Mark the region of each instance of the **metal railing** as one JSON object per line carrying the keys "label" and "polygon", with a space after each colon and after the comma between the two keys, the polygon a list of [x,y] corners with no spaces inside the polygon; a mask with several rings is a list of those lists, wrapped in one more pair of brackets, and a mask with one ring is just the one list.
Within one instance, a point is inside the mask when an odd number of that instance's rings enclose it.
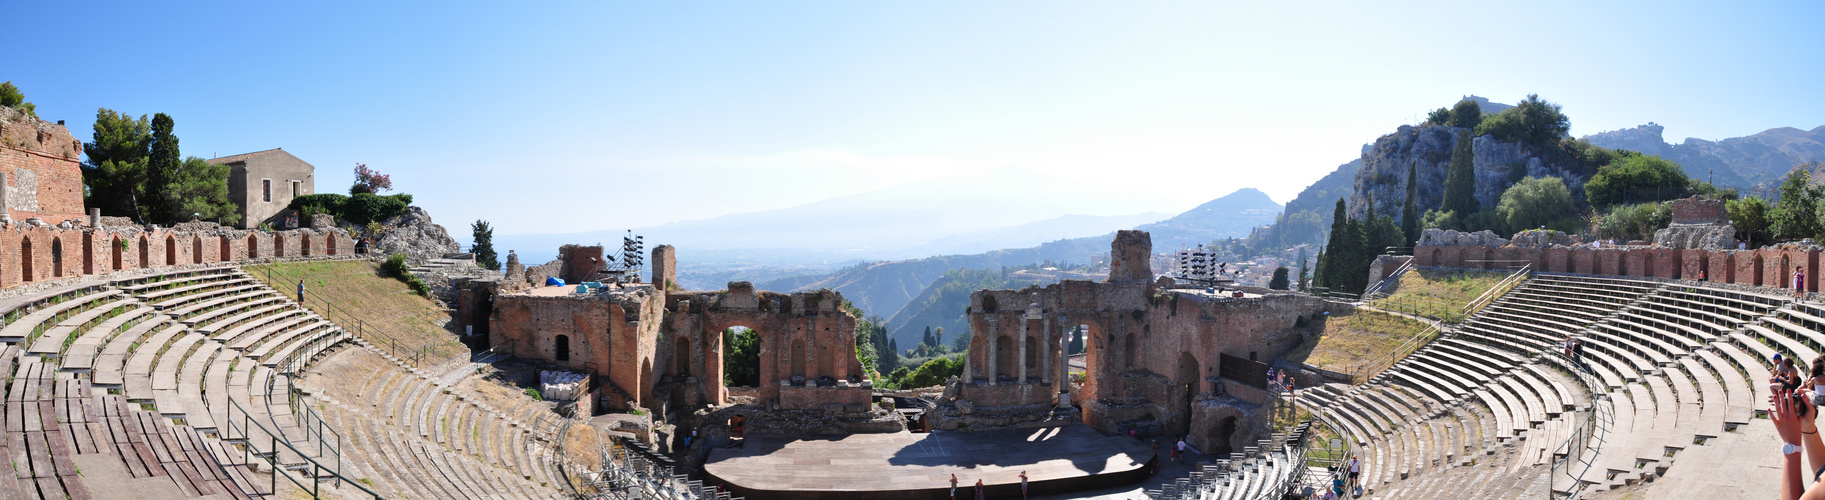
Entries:
{"label": "metal railing", "polygon": [[1591,404],[1575,421],[1574,428],[1565,441],[1556,448],[1553,455],[1549,487],[1561,480],[1568,480],[1569,484],[1561,496],[1557,487],[1549,488],[1555,498],[1577,498],[1589,484],[1582,479],[1594,466],[1595,456],[1586,456],[1591,439],[1596,438],[1602,443],[1602,438],[1597,438],[1597,433],[1607,433],[1614,419],[1604,392],[1598,390],[1601,384],[1595,377],[1576,362],[1559,354],[1547,353],[1543,356],[1554,356],[1563,363],[1591,395]]}
{"label": "metal railing", "polygon": [[1397,347],[1386,356],[1356,372],[1351,372],[1358,384],[1366,384],[1371,376],[1379,373],[1391,367],[1408,355],[1420,349],[1437,336],[1442,333],[1438,323],[1429,323],[1427,328],[1408,339]]}
{"label": "metal railing", "polygon": [[[414,367],[419,366],[430,351],[442,343],[428,342],[421,346],[415,347],[408,345],[402,346],[400,340],[375,328],[371,328],[363,319],[351,317],[345,312],[347,308],[338,309],[335,304],[317,296],[308,294],[303,297],[287,296],[308,310],[321,316],[374,346],[385,349],[393,357],[409,363]],[[280,290],[274,283],[293,283],[301,280],[276,269],[271,265],[263,265],[259,267],[264,276],[269,287]]]}
{"label": "metal railing", "polygon": [[[250,458],[258,458],[266,463],[271,474],[269,490],[277,492],[277,479],[282,476],[290,482],[309,493],[314,498],[322,498],[322,483],[333,480],[339,488],[343,484],[353,486],[363,495],[378,500],[383,498],[380,494],[341,474],[340,463],[334,468],[326,466],[285,439],[282,433],[275,432],[262,424],[235,399],[229,398],[230,406],[222,441],[233,444],[238,443],[242,452],[239,465],[257,471]],[[286,463],[281,459],[282,449],[287,450],[301,459],[302,463]],[[308,478],[294,477],[294,472],[300,472],[309,470]],[[264,451],[259,447],[265,443]]]}
{"label": "metal railing", "polygon": [[[582,473],[581,477],[594,492],[580,496],[590,500],[625,499],[630,498],[672,500],[692,500],[721,498],[713,489],[676,472],[672,466],[656,462],[648,457],[651,452],[638,445],[614,437],[609,445],[600,449],[603,469]],[[732,497],[732,500],[741,500],[743,497]]]}
{"label": "metal railing", "polygon": [[1472,315],[1513,289],[1532,276],[1533,272],[1532,264],[1529,263],[1521,267],[1478,297],[1465,304],[1460,312],[1464,318]]}
{"label": "metal railing", "polygon": [[1386,296],[1385,290],[1390,285],[1397,282],[1403,275],[1415,266],[1415,259],[1407,259],[1403,264],[1387,275],[1381,280],[1366,288],[1362,296],[1362,300],[1372,300]]}
{"label": "metal railing", "polygon": [[1245,454],[1232,454],[1232,459],[1219,461],[1219,465],[1208,465],[1156,490],[1146,491],[1149,497],[1160,500],[1193,500],[1206,498],[1228,489],[1222,483],[1239,475],[1250,482],[1249,489],[1257,494],[1247,500],[1277,500],[1285,497],[1301,485],[1306,469],[1310,429],[1312,421],[1301,422],[1291,433],[1273,433],[1269,439],[1261,441],[1259,447],[1249,447]]}

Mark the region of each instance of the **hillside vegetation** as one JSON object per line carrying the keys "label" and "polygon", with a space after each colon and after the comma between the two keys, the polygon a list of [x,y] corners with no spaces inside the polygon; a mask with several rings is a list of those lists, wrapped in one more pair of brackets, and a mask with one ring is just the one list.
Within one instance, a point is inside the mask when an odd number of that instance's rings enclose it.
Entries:
{"label": "hillside vegetation", "polygon": [[1388,296],[1369,302],[1376,307],[1451,322],[1461,321],[1463,306],[1484,294],[1510,274],[1504,271],[1476,271],[1429,269],[1415,268],[1404,274],[1394,283],[1382,291]]}
{"label": "hillside vegetation", "polygon": [[[1338,372],[1353,374],[1359,377],[1358,382],[1365,380],[1391,364],[1390,354],[1414,336],[1427,329],[1427,325],[1421,322],[1395,315],[1369,310],[1358,310],[1332,315],[1315,325],[1319,333],[1283,358],[1292,363],[1304,362]],[[1391,359],[1395,362],[1418,346],[1409,346],[1401,355]]]}
{"label": "hillside vegetation", "polygon": [[298,281],[304,281],[307,297],[306,306],[319,315],[324,315],[353,334],[357,329],[365,329],[369,340],[384,350],[392,349],[383,338],[396,341],[401,355],[411,351],[425,351],[423,365],[428,366],[450,359],[466,356],[468,351],[457,339],[456,335],[444,329],[449,315],[435,302],[414,292],[408,285],[390,277],[381,276],[373,263],[361,260],[278,263],[245,267],[248,273],[262,280],[275,289],[295,299]]}

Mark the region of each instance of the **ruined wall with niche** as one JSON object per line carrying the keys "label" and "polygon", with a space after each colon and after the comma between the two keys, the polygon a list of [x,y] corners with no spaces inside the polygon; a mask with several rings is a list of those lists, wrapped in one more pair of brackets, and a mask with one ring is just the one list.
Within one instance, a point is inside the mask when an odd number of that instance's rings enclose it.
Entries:
{"label": "ruined wall with niche", "polygon": [[[149,230],[136,226],[110,226],[98,228],[70,223],[58,225],[0,222],[0,289],[127,271],[174,266],[227,263],[249,263],[271,259],[349,257],[354,256],[353,239],[340,229],[273,232],[233,230],[212,224],[199,224],[195,230],[180,227]],[[289,241],[289,250],[281,252],[270,243],[276,240]]]}
{"label": "ruined wall with niche", "polygon": [[1809,277],[1806,284],[1807,291],[1818,292],[1821,248],[1813,245],[1783,244],[1756,249],[1732,250],[1707,250],[1632,246],[1595,248],[1586,245],[1539,248],[1463,246],[1422,246],[1415,249],[1414,261],[1416,266],[1477,269],[1507,269],[1529,262],[1539,272],[1608,275],[1628,277],[1689,280],[1750,285],[1791,289],[1794,270],[1804,270]]}
{"label": "ruined wall with niche", "polygon": [[[1086,326],[1086,380],[1078,393],[1084,422],[1107,433],[1137,422],[1157,422],[1156,433],[1191,435],[1191,443],[1207,450],[1218,449],[1217,440],[1240,445],[1257,439],[1263,420],[1252,416],[1272,398],[1268,393],[1224,382],[1219,376],[1221,354],[1269,363],[1304,341],[1294,326],[1297,318],[1327,308],[1321,300],[1296,293],[1248,294],[1241,298],[1191,289],[1172,289],[1171,279],[1151,280],[1151,274],[1116,266],[1107,282],[1069,280],[1054,285],[1016,290],[984,290],[973,293],[968,317],[972,330],[970,353],[955,398],[973,413],[991,412],[993,407],[1039,407],[1056,402],[1064,360],[1061,344],[1074,326]],[[1150,254],[1150,236],[1142,231],[1122,231],[1112,243],[1112,255]],[[1222,433],[1211,424],[1231,416],[1223,407],[1250,416]]]}
{"label": "ruined wall with niche", "polygon": [[[532,287],[516,274],[534,272],[512,265],[504,279],[469,281],[459,295],[458,320],[486,335],[494,348],[599,376],[596,394],[606,409],[626,410],[636,406],[663,414],[670,409],[728,402],[728,393],[723,384],[723,330],[737,326],[752,328],[760,339],[759,402],[780,408],[800,410],[851,411],[869,406],[871,388],[854,353],[855,318],[844,309],[841,294],[827,290],[786,294],[754,290],[749,282],[732,282],[726,291],[665,292],[650,284],[609,285],[587,293],[574,293],[575,287]],[[576,277],[592,273],[600,261],[601,247],[566,246],[549,271]],[[675,282],[673,247],[662,245],[653,249],[653,283]],[[556,346],[567,343],[564,357]]]}
{"label": "ruined wall with niche", "polygon": [[37,218],[52,224],[85,218],[82,175],[79,163],[82,146],[61,123],[48,122],[26,114],[16,108],[0,107],[0,178],[4,178],[4,189],[0,191],[0,213],[15,221]]}

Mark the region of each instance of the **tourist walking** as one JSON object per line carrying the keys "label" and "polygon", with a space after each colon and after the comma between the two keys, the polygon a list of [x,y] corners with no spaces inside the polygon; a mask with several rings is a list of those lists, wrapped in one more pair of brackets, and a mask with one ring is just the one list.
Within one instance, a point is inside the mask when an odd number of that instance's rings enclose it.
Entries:
{"label": "tourist walking", "polygon": [[958,480],[955,474],[953,473],[950,478],[950,498],[953,500],[957,500],[957,492]]}
{"label": "tourist walking", "polygon": [[299,280],[297,287],[297,291],[298,301],[302,304],[305,300],[305,284],[303,280]]}
{"label": "tourist walking", "polygon": [[975,485],[975,500],[987,500],[985,492],[985,486],[982,480],[980,478]]}
{"label": "tourist walking", "polygon": [[1023,500],[1028,497],[1028,476],[1026,471],[1022,470],[1019,475],[1020,481],[1020,486]]}
{"label": "tourist walking", "polygon": [[1176,443],[1175,446],[1174,460],[1175,464],[1180,462],[1187,451],[1188,445],[1182,436]]}
{"label": "tourist walking", "polygon": [[1796,269],[1794,273],[1792,282],[1796,300],[1804,300],[1806,284],[1806,277],[1803,269]]}
{"label": "tourist walking", "polygon": [[1358,457],[1352,456],[1349,460],[1347,470],[1348,470],[1349,486],[1353,488],[1359,487],[1359,481],[1361,470],[1361,464]]}

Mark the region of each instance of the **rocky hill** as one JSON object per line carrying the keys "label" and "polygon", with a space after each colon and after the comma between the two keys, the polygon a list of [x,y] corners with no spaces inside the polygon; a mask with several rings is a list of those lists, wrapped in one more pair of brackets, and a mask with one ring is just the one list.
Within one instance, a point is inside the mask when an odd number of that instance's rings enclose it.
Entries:
{"label": "rocky hill", "polygon": [[[1438,207],[1442,202],[1447,167],[1462,128],[1432,125],[1402,125],[1395,132],[1378,138],[1362,158],[1363,166],[1355,175],[1347,209],[1352,217],[1360,217],[1367,212],[1369,202],[1373,201],[1377,213],[1399,218],[1404,201],[1409,166],[1417,167],[1417,205],[1422,211]],[[1543,150],[1524,143],[1498,140],[1488,134],[1472,139],[1477,201],[1484,207],[1494,207],[1502,192],[1515,182],[1525,177],[1562,177],[1576,195],[1582,196],[1583,185],[1591,173],[1580,162],[1556,150]]]}
{"label": "rocky hill", "polygon": [[1593,144],[1614,149],[1623,149],[1658,155],[1679,163],[1692,178],[1709,179],[1722,186],[1743,188],[1774,186],[1794,166],[1817,160],[1825,160],[1825,125],[1808,131],[1790,127],[1773,128],[1753,135],[1712,141],[1689,137],[1677,145],[1667,144],[1662,135],[1664,127],[1651,122],[1638,127],[1594,134],[1583,138]]}

